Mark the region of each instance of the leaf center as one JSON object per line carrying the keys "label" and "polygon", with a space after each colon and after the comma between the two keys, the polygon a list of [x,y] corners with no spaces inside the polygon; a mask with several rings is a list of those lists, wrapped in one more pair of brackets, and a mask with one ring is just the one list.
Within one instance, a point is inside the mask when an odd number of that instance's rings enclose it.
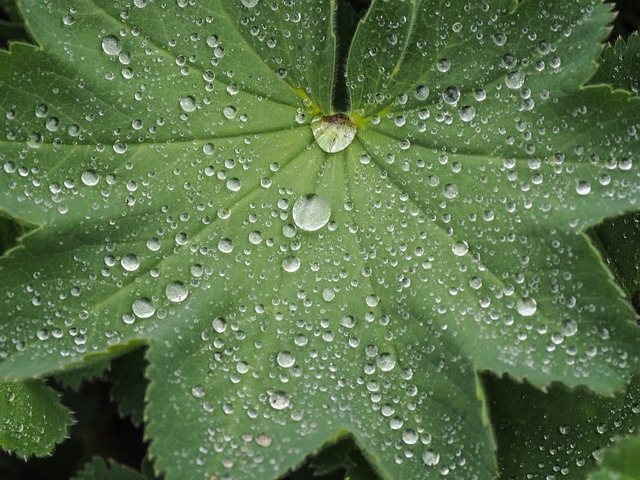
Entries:
{"label": "leaf center", "polygon": [[311,123],[313,134],[318,144],[325,152],[334,153],[344,150],[349,145],[350,145],[356,134],[356,125],[354,120],[350,117],[344,114],[335,114],[327,116],[316,116]]}

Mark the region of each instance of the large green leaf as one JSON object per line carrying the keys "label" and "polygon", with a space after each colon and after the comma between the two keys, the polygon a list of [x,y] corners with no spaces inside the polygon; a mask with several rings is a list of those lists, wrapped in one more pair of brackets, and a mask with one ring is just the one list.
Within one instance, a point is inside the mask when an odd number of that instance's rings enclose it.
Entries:
{"label": "large green leaf", "polygon": [[581,231],[608,215],[639,208],[638,152],[639,102],[606,87],[579,88],[592,74],[612,14],[599,0],[462,2],[374,1],[352,39],[346,68],[353,119],[332,116],[324,121],[336,134],[352,123],[358,130],[354,141],[339,153],[326,153],[330,132],[316,144],[318,115],[330,115],[335,61],[334,1],[238,1],[116,2],[80,0],[72,8],[37,1],[22,4],[27,25],[42,50],[18,44],[0,58],[0,104],[5,112],[0,204],[12,216],[42,225],[1,261],[0,281],[4,291],[0,375],[10,380],[44,375],[98,356],[148,343],[147,433],[156,467],[171,478],[267,478],[280,475],[347,431],[382,478],[492,478],[496,465],[476,370],[487,369],[529,379],[537,387],[557,381],[610,394],[637,368],[637,333],[631,310]]}

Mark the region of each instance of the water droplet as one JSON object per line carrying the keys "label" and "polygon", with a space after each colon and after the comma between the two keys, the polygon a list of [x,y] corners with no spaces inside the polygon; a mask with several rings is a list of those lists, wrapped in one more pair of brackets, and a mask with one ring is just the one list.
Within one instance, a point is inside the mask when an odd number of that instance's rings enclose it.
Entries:
{"label": "water droplet", "polygon": [[422,101],[427,99],[431,90],[425,85],[421,85],[415,88],[414,95],[417,99]]}
{"label": "water droplet", "polygon": [[191,393],[193,397],[198,398],[203,398],[205,394],[205,392],[204,388],[200,385],[194,385],[191,390]]}
{"label": "water droplet", "polygon": [[226,320],[222,317],[217,317],[213,319],[212,324],[212,328],[218,333],[222,333],[226,330],[227,326]]}
{"label": "water droplet", "polygon": [[298,228],[307,231],[315,231],[321,228],[327,224],[331,213],[331,209],[330,205],[326,199],[319,195],[312,194],[298,198],[294,204],[292,211],[294,221]]}
{"label": "water droplet", "polygon": [[454,86],[448,86],[442,94],[442,97],[445,103],[452,105],[455,105],[458,101],[460,97],[460,92],[458,88]]}
{"label": "water droplet", "polygon": [[220,252],[225,253],[231,253],[233,250],[233,245],[232,241],[228,238],[222,238],[218,243],[218,248]]}
{"label": "water droplet", "polygon": [[588,182],[584,181],[579,181],[576,186],[576,192],[580,195],[588,195],[591,191],[591,186]]}
{"label": "water droplet", "polygon": [[241,0],[242,4],[246,7],[248,8],[252,8],[256,6],[259,2],[259,0]]}
{"label": "water droplet", "polygon": [[466,122],[470,122],[475,118],[476,112],[474,107],[472,106],[463,106],[459,112],[461,120],[465,121]]}
{"label": "water droplet", "polygon": [[268,447],[272,444],[272,440],[273,441],[271,436],[265,433],[262,433],[256,436],[256,442],[259,446],[264,447]]}
{"label": "water droplet", "polygon": [[411,445],[417,443],[419,437],[415,430],[411,429],[407,429],[403,431],[402,435],[402,439],[406,444]]}
{"label": "water droplet", "polygon": [[134,254],[131,253],[124,256],[121,260],[121,264],[124,269],[128,271],[134,271],[138,269],[140,264],[140,259]]}
{"label": "water droplet", "polygon": [[102,39],[102,48],[104,52],[108,55],[118,55],[122,50],[122,46],[120,41],[116,36],[110,35]]}
{"label": "water droplet", "polygon": [[188,294],[188,290],[186,286],[182,282],[178,281],[174,281],[166,286],[165,293],[168,299],[172,302],[179,303],[183,301],[187,298]]}
{"label": "water droplet", "polygon": [[444,190],[443,193],[446,198],[451,199],[455,198],[458,194],[458,187],[454,184],[448,184],[444,186]]}
{"label": "water droplet", "polygon": [[350,315],[346,315],[341,318],[340,323],[343,326],[347,328],[352,328],[355,326],[356,322],[354,317]]}
{"label": "water droplet", "polygon": [[396,361],[392,354],[388,352],[384,352],[379,355],[376,360],[377,365],[380,370],[385,371],[391,371],[395,367]]}
{"label": "water droplet", "polygon": [[181,98],[179,102],[182,109],[186,112],[191,112],[197,109],[197,103],[195,97],[191,96],[187,96],[182,98]]}
{"label": "water droplet", "polygon": [[561,330],[562,334],[566,337],[570,337],[576,334],[578,330],[578,326],[576,322],[572,320],[564,320],[561,326]]}
{"label": "water droplet", "polygon": [[469,246],[467,242],[465,241],[460,241],[458,242],[457,242],[452,245],[452,249],[453,253],[457,256],[461,256],[465,255],[468,251],[469,250]]}
{"label": "water droplet", "polygon": [[152,316],[155,312],[155,306],[149,298],[139,298],[134,301],[132,305],[132,310],[135,315],[140,318],[147,318]]}
{"label": "water droplet", "polygon": [[280,391],[276,391],[271,394],[269,400],[271,407],[277,410],[282,410],[288,407],[290,403],[289,396],[284,392]]}
{"label": "water droplet", "polygon": [[534,315],[537,309],[537,304],[536,299],[530,298],[519,299],[516,305],[516,308],[519,314],[525,317]]}
{"label": "water droplet", "polygon": [[291,273],[296,272],[299,268],[301,263],[299,258],[294,256],[290,256],[290,257],[285,258],[282,263],[283,269],[288,272]]}
{"label": "water droplet", "polygon": [[318,116],[313,119],[311,123],[312,132],[320,148],[326,152],[331,153],[335,153],[343,150],[350,145],[356,134],[356,129],[355,122],[348,116],[341,114],[337,114],[329,116]]}
{"label": "water droplet", "polygon": [[512,71],[506,76],[505,81],[506,86],[511,89],[520,89],[523,85],[525,80],[525,76],[522,72],[518,71]]}
{"label": "water droplet", "polygon": [[94,170],[90,170],[83,172],[81,176],[82,183],[88,186],[95,186],[98,182],[100,177],[99,176]]}
{"label": "water droplet", "polygon": [[428,449],[430,450],[425,451],[422,456],[422,461],[428,466],[434,466],[438,464],[440,459],[440,455],[432,449]]}
{"label": "water droplet", "polygon": [[295,358],[291,352],[287,351],[284,351],[277,354],[277,361],[278,365],[284,368],[289,368],[295,364]]}

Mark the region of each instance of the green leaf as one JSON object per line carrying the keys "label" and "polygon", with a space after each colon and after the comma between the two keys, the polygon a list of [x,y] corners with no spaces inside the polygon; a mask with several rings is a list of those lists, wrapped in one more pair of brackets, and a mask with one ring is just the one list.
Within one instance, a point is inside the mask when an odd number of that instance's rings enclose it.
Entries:
{"label": "green leaf", "polygon": [[148,383],[144,376],[144,372],[147,364],[144,358],[144,349],[137,349],[120,357],[112,362],[111,371],[109,376],[113,384],[111,391],[111,398],[118,403],[118,411],[122,417],[130,416],[132,423],[136,426],[141,426],[143,419],[143,413],[145,401],[145,394]]}
{"label": "green leaf", "polygon": [[21,17],[15,0],[0,0],[0,47],[5,49],[10,41],[26,41],[30,38],[28,34],[23,21]]}
{"label": "green leaf", "polygon": [[104,377],[105,373],[109,370],[111,361],[110,357],[98,357],[74,367],[62,370],[56,373],[53,378],[64,386],[72,390],[78,392],[83,382],[98,379]]}
{"label": "green leaf", "polygon": [[582,388],[571,390],[559,385],[554,385],[545,392],[535,389],[525,383],[519,384],[487,375],[484,382],[491,398],[491,415],[496,431],[501,479],[545,478],[561,471],[563,479],[584,479],[587,472],[595,468],[605,448],[612,444],[615,437],[637,431],[640,426],[640,382],[636,376],[625,391],[612,397],[600,397]]}
{"label": "green leaf", "polygon": [[86,464],[78,475],[74,476],[74,480],[144,480],[147,478],[138,472],[125,466],[120,465],[111,460],[107,462],[103,459],[99,457],[95,457],[92,461]]}
{"label": "green leaf", "polygon": [[[148,343],[146,431],[155,465],[168,478],[275,478],[347,431],[380,478],[492,478],[497,468],[478,370],[505,372],[541,388],[554,381],[609,394],[621,388],[638,365],[638,334],[632,312],[583,232],[605,217],[638,208],[640,103],[624,92],[581,85],[592,76],[612,14],[600,0],[460,2],[374,2],[354,33],[346,66],[351,112],[334,116],[335,41],[333,1],[136,1],[125,8],[107,0],[79,1],[70,22],[64,7],[25,1],[25,20],[41,49],[19,44],[0,56],[0,106],[4,111],[0,205],[11,215],[42,225],[0,261],[4,317],[0,325],[0,376],[11,380],[43,375]],[[313,128],[320,124],[328,136],[316,141]],[[330,147],[339,136],[341,151]],[[356,126],[355,139],[344,128]]]}
{"label": "green leaf", "polygon": [[[608,221],[591,229],[589,233],[595,244],[603,254],[605,261],[614,274],[615,278],[631,299],[637,313],[640,314],[640,217],[635,213],[631,213]],[[637,34],[631,36],[627,41],[619,40],[612,46],[607,47],[603,53],[603,62],[590,82],[595,84],[600,83],[610,84],[615,88],[627,89],[637,96],[640,92],[640,38]]]}
{"label": "green leaf", "polygon": [[640,92],[640,37],[637,33],[632,35],[626,40],[620,39],[616,41],[614,45],[608,46],[603,53],[602,64],[589,83],[596,84],[608,84],[616,88],[624,89],[636,95]]}
{"label": "green leaf", "polygon": [[2,421],[0,425],[0,448],[25,458],[33,455],[38,456],[45,456],[50,454],[56,444],[62,442],[68,435],[68,430],[72,422],[70,411],[60,404],[58,393],[39,381],[29,380],[17,383],[0,382],[0,417]]}
{"label": "green leaf", "polygon": [[640,439],[636,437],[629,437],[620,440],[612,447],[605,452],[601,467],[598,472],[590,475],[587,480],[636,480],[640,479]]}

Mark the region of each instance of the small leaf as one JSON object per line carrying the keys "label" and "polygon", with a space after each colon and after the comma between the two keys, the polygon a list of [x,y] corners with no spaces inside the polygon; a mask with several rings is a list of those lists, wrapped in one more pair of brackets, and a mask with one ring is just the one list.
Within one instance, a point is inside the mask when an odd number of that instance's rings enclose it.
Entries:
{"label": "small leaf", "polygon": [[73,477],[73,480],[146,480],[147,477],[128,467],[120,465],[111,460],[107,462],[103,459],[99,457],[96,457],[85,465],[79,474]]}
{"label": "small leaf", "polygon": [[604,452],[600,468],[597,473],[593,473],[589,475],[588,480],[640,480],[640,438],[636,437],[627,437],[618,440],[615,444]]}
{"label": "small leaf", "polygon": [[4,450],[25,458],[33,455],[38,456],[45,456],[50,454],[56,444],[62,442],[68,435],[68,429],[73,422],[69,410],[60,404],[58,393],[40,381],[34,380],[29,380],[16,383],[0,382],[0,417],[2,421],[0,425],[0,447]]}
{"label": "small leaf", "polygon": [[107,356],[101,356],[92,360],[74,367],[63,370],[54,374],[53,379],[69,389],[78,392],[83,382],[92,380],[102,378],[110,368],[111,358]]}
{"label": "small leaf", "polygon": [[137,349],[120,357],[113,361],[111,371],[109,376],[113,383],[111,391],[111,398],[118,403],[118,412],[122,417],[131,416],[131,421],[136,426],[142,425],[145,398],[145,394],[148,383],[144,376],[144,372],[147,364],[144,358],[144,349]]}
{"label": "small leaf", "polygon": [[616,41],[614,45],[607,47],[603,53],[602,58],[602,63],[590,81],[591,84],[607,84],[611,85],[615,88],[625,89],[635,95],[640,94],[640,37],[636,32],[626,40],[620,39]]}

